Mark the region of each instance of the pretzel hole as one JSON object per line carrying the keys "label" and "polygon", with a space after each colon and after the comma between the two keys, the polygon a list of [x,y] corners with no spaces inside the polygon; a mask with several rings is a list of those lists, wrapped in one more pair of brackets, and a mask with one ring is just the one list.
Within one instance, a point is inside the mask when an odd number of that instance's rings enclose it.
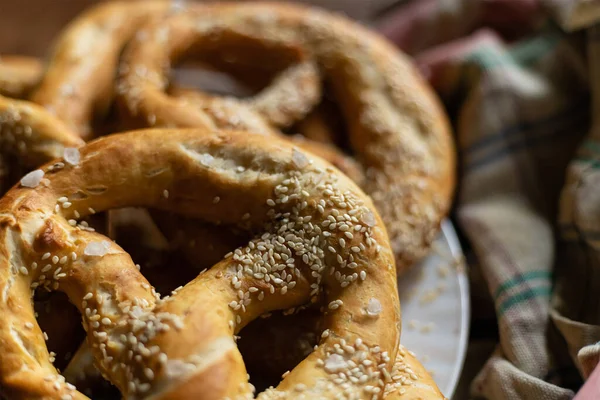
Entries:
{"label": "pretzel hole", "polygon": [[[48,292],[43,289],[38,288],[35,292],[34,299],[34,309],[37,314],[37,321],[42,331],[46,333],[48,339],[46,343],[48,350],[56,354],[54,364],[60,371],[64,370],[82,342],[85,340],[85,332],[81,324],[81,318],[79,312],[69,301],[67,296],[61,292],[56,291]],[[60,320],[60,324],[55,322]]]}
{"label": "pretzel hole", "polygon": [[21,156],[8,151],[3,151],[0,157],[0,192],[4,193],[29,171],[27,168],[23,167]]}
{"label": "pretzel hole", "polygon": [[256,388],[258,393],[272,386],[276,386],[281,381],[282,375],[291,370],[310,354],[318,343],[320,338],[319,322],[323,317],[316,308],[308,308],[292,314],[285,315],[289,312],[277,312],[265,318],[260,318],[253,321],[240,332],[240,339],[236,342],[243,357],[251,382]]}
{"label": "pretzel hole", "polygon": [[172,95],[181,96],[196,90],[201,90],[210,93],[222,96],[231,96],[240,98],[254,95],[256,91],[234,76],[225,72],[220,71],[206,63],[190,61],[185,62],[173,69],[171,79],[171,84],[169,91]]}
{"label": "pretzel hole", "polygon": [[323,92],[323,97],[320,103],[315,107],[311,111],[306,117],[289,128],[284,131],[288,134],[299,134],[313,141],[329,145],[333,145],[342,150],[347,154],[353,155],[353,151],[348,139],[349,135],[346,121],[339,106],[326,82]]}
{"label": "pretzel hole", "polygon": [[174,57],[174,64],[180,65],[188,60],[200,62],[234,79],[241,85],[239,92],[229,93],[238,97],[246,97],[257,93],[269,85],[275,76],[286,69],[304,60],[307,55],[297,46],[287,46],[274,40],[269,40],[265,38],[257,39],[237,32],[227,31],[228,32],[208,34]]}

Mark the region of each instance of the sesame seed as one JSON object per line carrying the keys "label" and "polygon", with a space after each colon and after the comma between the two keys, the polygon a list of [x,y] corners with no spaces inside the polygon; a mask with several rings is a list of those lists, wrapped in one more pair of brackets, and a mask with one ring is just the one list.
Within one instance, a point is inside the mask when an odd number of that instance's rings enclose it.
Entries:
{"label": "sesame seed", "polygon": [[149,380],[153,380],[154,378],[154,372],[153,370],[149,368],[145,368],[144,371],[144,373]]}
{"label": "sesame seed", "polygon": [[57,264],[59,261],[59,257],[55,255],[55,256],[52,257],[52,262],[53,264]]}
{"label": "sesame seed", "polygon": [[71,207],[72,203],[67,201],[62,203],[62,208],[66,209],[70,207]]}
{"label": "sesame seed", "polygon": [[46,254],[45,252],[41,259],[44,260],[45,260],[49,258],[50,258],[51,254],[52,253],[47,252]]}
{"label": "sesame seed", "polygon": [[163,197],[166,199],[170,198],[169,197],[169,191],[165,189],[164,191],[163,189]]}

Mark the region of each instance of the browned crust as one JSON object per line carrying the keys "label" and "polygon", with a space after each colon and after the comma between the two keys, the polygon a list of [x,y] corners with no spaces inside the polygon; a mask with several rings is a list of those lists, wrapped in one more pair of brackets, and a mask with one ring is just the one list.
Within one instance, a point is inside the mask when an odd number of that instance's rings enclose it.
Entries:
{"label": "browned crust", "polygon": [[[42,266],[49,262],[46,274],[54,277],[49,287],[66,293],[82,314],[94,355],[103,373],[127,395],[141,392],[164,398],[214,398],[249,394],[243,364],[231,337],[251,320],[266,312],[306,304],[312,296],[309,284],[319,277],[327,303],[340,299],[339,307],[324,310],[324,326],[330,330],[317,349],[285,378],[277,389],[262,394],[260,399],[301,396],[296,385],[304,383],[306,396],[317,394],[327,397],[366,390],[368,385],[378,385],[374,374],[362,383],[340,388],[331,380],[328,357],[335,344],[370,349],[379,346],[379,351],[367,354],[379,368],[391,368],[399,338],[400,317],[395,272],[385,230],[369,199],[350,180],[321,159],[305,155],[285,141],[244,133],[197,130],[138,131],[107,137],[80,148],[81,162],[54,172],[42,167],[47,181],[32,189],[16,186],[0,200],[0,239],[4,244],[0,250],[0,309],[5,323],[0,326],[0,383],[14,399],[72,394],[83,398],[56,379],[43,380],[55,373],[30,305],[30,283],[40,281]],[[314,245],[325,250],[306,260],[295,254],[295,286],[282,290],[287,283],[263,278],[242,272],[239,288],[231,273],[241,261],[236,257],[228,257],[184,287],[169,301],[158,301],[128,255],[112,242],[105,243],[107,253],[96,256],[88,252],[90,243],[101,244],[105,237],[67,223],[77,212],[82,217],[111,207],[140,206],[170,210],[213,223],[248,225],[248,230],[276,229],[273,239],[290,235],[320,238]],[[321,229],[306,232],[342,210],[358,217],[356,221],[342,224],[360,228],[346,246],[338,243],[346,229],[322,228],[332,234],[323,237]],[[337,269],[336,252],[344,260],[358,263],[353,271],[365,271],[365,277],[341,286],[346,279],[337,274],[312,274],[306,263]],[[148,349],[156,347],[159,351],[138,362],[127,361],[127,348],[143,351],[127,339],[118,346],[120,334],[133,335]],[[269,235],[255,239],[239,253],[260,256]],[[252,294],[244,312],[230,305],[238,296],[238,289]],[[296,224],[309,217],[299,228],[282,221],[271,210],[288,212]],[[367,304],[374,298],[381,307],[374,316],[365,315]],[[152,330],[143,322],[141,331],[133,329],[137,321],[155,320]],[[337,199],[319,211],[320,199]],[[123,370],[111,367],[128,363],[129,379]],[[103,348],[105,334],[116,342]],[[224,376],[237,385],[221,385]],[[215,204],[212,199],[218,193],[222,200]],[[263,301],[254,297],[266,290]],[[344,206],[337,198],[344,192]],[[198,394],[209,389],[215,392]]]}

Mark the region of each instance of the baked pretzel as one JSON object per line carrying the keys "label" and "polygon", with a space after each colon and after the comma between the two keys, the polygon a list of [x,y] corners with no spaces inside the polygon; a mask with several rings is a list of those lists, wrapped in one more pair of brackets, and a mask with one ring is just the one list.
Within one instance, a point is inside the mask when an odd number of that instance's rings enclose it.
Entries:
{"label": "baked pretzel", "polygon": [[7,55],[0,57],[0,95],[9,97],[22,99],[26,98],[41,79],[43,71],[43,65],[38,59],[31,57]]}
{"label": "baked pretzel", "polygon": [[[345,118],[351,147],[367,174],[363,188],[370,195],[385,221],[395,255],[399,272],[426,253],[438,230],[440,221],[448,211],[454,180],[454,155],[447,121],[436,99],[410,62],[382,38],[354,23],[326,12],[291,4],[265,3],[219,3],[200,5],[142,28],[145,34],[130,42],[123,57],[118,91],[125,108],[131,116],[152,126],[205,126],[211,115],[189,99],[170,96],[166,91],[169,85],[169,66],[189,55],[220,67],[227,71],[256,70],[262,65],[270,66],[282,58],[279,49],[299,48],[305,56],[301,65],[312,65],[330,85]],[[252,51],[242,52],[244,48],[263,49],[258,60]],[[314,103],[299,97],[298,103]]]}
{"label": "baked pretzel", "polygon": [[[80,148],[80,162],[57,171],[42,167],[46,181],[34,187],[16,186],[0,200],[0,239],[5,244],[0,251],[0,313],[5,321],[0,327],[0,388],[11,398],[59,397],[86,398],[62,380],[51,363],[31,306],[31,289],[41,285],[64,292],[81,313],[88,340],[101,371],[127,398],[248,398],[252,395],[242,360],[231,337],[253,319],[269,311],[304,305],[320,294],[326,299],[325,332],[318,347],[275,388],[262,393],[258,398],[378,398],[385,388],[384,371],[390,372],[395,359],[400,330],[400,316],[393,259],[384,228],[370,200],[349,179],[318,158],[310,158],[283,140],[242,133],[201,130],[159,130],[133,132],[104,138]],[[102,235],[77,227],[76,216],[127,205],[172,210],[213,223],[246,224],[265,232],[192,281],[171,297],[160,299],[121,248]]]}

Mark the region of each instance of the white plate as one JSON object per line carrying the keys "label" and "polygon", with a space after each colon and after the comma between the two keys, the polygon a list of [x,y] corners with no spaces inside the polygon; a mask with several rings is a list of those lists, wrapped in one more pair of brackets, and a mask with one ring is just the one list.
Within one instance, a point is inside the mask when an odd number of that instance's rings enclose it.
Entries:
{"label": "white plate", "polygon": [[403,323],[401,343],[415,354],[428,370],[433,373],[433,377],[440,389],[447,398],[451,398],[456,388],[466,354],[470,314],[468,281],[465,271],[463,254],[453,226],[449,221],[443,221],[441,233],[435,243],[433,252],[420,264],[398,280],[402,311],[402,319]]}

